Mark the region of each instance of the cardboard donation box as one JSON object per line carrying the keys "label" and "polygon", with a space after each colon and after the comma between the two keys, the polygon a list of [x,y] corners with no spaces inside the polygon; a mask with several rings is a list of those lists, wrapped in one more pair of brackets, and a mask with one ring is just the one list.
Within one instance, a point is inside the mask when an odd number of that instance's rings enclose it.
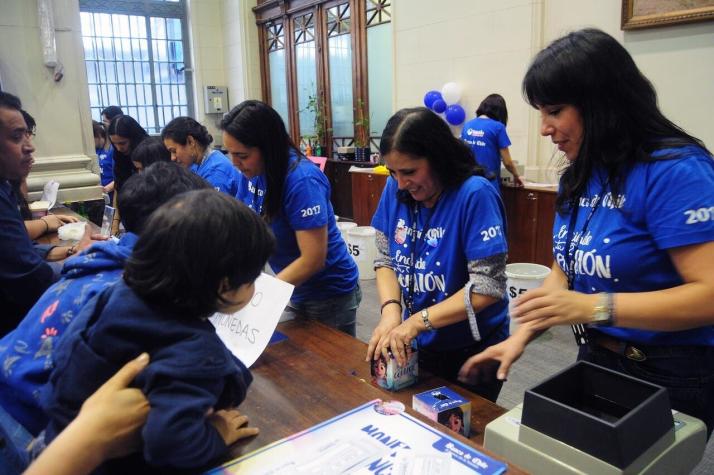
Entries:
{"label": "cardboard donation box", "polygon": [[415,384],[418,379],[418,351],[414,348],[409,357],[405,366],[398,366],[396,359],[391,354],[387,361],[382,355],[379,359],[371,361],[371,374],[373,383],[385,389],[392,391],[397,391],[405,387]]}
{"label": "cardboard donation box", "polygon": [[440,387],[422,393],[413,395],[412,408],[432,420],[437,422],[462,435],[469,437],[470,429],[471,402],[457,393],[446,387]]}

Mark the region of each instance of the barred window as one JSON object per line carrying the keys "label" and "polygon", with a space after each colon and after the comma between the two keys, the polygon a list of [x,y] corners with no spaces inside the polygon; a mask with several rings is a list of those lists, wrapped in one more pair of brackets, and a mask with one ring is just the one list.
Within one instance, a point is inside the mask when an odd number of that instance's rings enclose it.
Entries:
{"label": "barred window", "polygon": [[117,105],[127,114],[133,117],[150,133],[157,133],[174,117],[193,114],[193,103],[191,93],[188,41],[185,0],[80,0],[81,26],[92,116],[94,120],[101,121],[101,112],[106,106]]}

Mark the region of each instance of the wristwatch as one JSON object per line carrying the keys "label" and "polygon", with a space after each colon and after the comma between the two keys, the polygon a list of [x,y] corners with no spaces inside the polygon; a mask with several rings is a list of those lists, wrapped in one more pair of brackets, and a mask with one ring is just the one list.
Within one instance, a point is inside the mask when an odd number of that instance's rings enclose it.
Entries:
{"label": "wristwatch", "polygon": [[427,308],[425,308],[421,310],[421,316],[424,324],[428,331],[429,330],[434,330],[433,326],[429,320],[429,313]]}
{"label": "wristwatch", "polygon": [[591,318],[589,324],[596,326],[612,326],[614,322],[613,303],[613,293],[600,293],[598,297],[598,303],[593,308]]}

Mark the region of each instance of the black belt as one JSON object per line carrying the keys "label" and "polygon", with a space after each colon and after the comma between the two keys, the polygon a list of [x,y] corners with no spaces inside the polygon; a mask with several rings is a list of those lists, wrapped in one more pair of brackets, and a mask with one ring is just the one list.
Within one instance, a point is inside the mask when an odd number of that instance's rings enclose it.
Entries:
{"label": "black belt", "polygon": [[642,347],[637,347],[629,343],[598,332],[589,332],[589,341],[591,345],[600,347],[626,357],[631,360],[639,362],[645,361],[648,357]]}

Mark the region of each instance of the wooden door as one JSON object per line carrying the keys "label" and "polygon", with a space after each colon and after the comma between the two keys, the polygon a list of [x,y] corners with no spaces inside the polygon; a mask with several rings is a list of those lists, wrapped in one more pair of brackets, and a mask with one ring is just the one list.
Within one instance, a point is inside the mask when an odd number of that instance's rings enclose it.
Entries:
{"label": "wooden door", "polygon": [[503,187],[504,204],[507,216],[507,233],[509,252],[508,262],[534,262],[535,257],[536,235],[537,204],[538,197],[536,192],[518,188],[511,188]]}
{"label": "wooden door", "polygon": [[536,193],[538,197],[537,216],[535,258],[533,262],[551,267],[553,260],[552,246],[553,244],[553,227],[555,211],[556,192],[541,191]]}

